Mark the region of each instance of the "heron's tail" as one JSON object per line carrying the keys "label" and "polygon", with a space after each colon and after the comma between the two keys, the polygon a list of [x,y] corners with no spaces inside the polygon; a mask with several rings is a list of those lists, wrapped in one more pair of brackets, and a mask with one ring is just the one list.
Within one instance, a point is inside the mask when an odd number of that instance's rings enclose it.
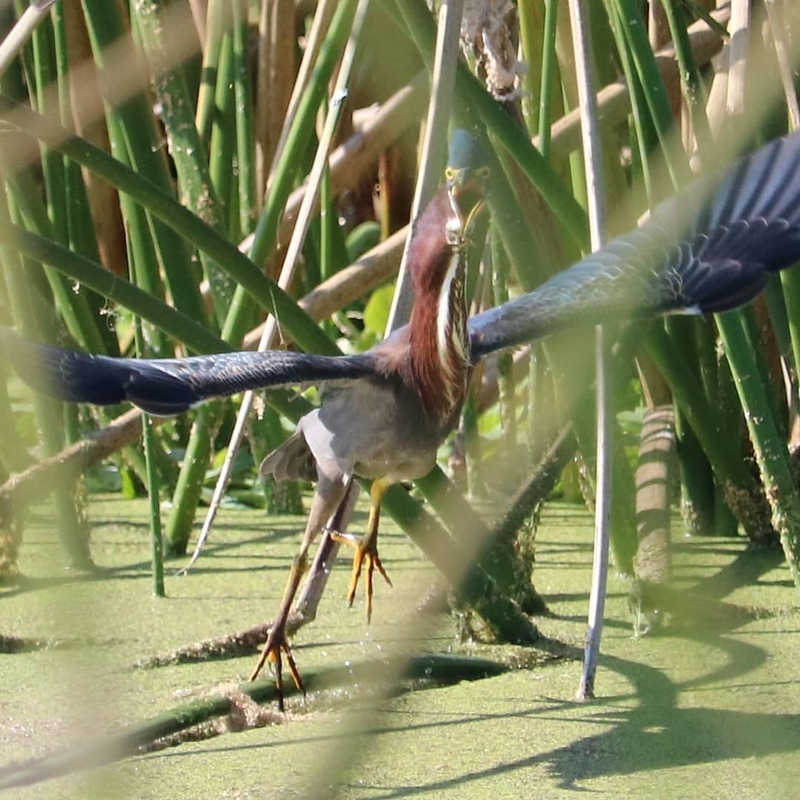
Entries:
{"label": "heron's tail", "polygon": [[272,474],[278,481],[291,480],[301,480],[314,481],[317,477],[314,458],[301,431],[296,431],[281,445],[265,457],[260,466],[260,473],[265,475]]}

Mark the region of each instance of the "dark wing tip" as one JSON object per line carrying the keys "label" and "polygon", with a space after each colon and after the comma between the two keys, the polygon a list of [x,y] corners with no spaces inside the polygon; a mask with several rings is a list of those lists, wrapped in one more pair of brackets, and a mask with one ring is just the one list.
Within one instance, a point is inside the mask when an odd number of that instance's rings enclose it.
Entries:
{"label": "dark wing tip", "polygon": [[106,406],[129,401],[151,414],[163,416],[178,414],[196,404],[200,399],[192,387],[160,370],[148,362],[92,355],[56,346],[31,342],[3,330],[2,341],[6,357],[19,377],[33,389],[61,400]]}
{"label": "dark wing tip", "polygon": [[348,382],[378,376],[375,357],[368,353],[342,357],[319,356],[285,351],[254,352],[250,351],[230,352],[176,359],[138,359],[95,356],[55,346],[30,342],[0,329],[0,342],[19,377],[34,389],[66,401],[106,405],[129,401],[150,414],[165,416],[178,414],[209,399],[234,395],[244,391],[331,382]]}

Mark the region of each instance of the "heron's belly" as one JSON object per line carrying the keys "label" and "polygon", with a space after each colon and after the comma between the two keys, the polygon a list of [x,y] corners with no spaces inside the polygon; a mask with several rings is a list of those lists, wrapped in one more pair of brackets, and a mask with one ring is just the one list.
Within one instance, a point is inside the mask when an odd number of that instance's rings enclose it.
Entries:
{"label": "heron's belly", "polygon": [[394,483],[420,478],[427,474],[434,466],[439,442],[432,446],[426,442],[424,447],[412,448],[404,448],[395,442],[386,442],[386,448],[379,446],[360,460],[356,461],[354,468],[355,474],[361,477],[373,479],[378,478],[385,478]]}
{"label": "heron's belly", "polygon": [[321,408],[304,418],[302,428],[306,440],[320,467],[330,475],[333,469],[345,474],[353,473],[368,479],[387,478],[393,482],[416,479],[425,475],[434,466],[437,450],[449,429],[430,423],[415,395],[391,385],[362,382],[356,386],[335,390],[326,395]]}

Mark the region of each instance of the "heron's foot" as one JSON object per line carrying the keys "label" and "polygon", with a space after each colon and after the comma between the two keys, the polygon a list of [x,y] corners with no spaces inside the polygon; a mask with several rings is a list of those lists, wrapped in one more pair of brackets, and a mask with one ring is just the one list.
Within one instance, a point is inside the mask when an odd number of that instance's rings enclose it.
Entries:
{"label": "heron's foot", "polygon": [[293,681],[297,689],[305,696],[306,692],[285,634],[284,624],[277,624],[270,629],[263,649],[258,662],[250,677],[251,682],[257,678],[265,663],[269,663],[271,672],[275,680],[277,700],[280,711],[284,713],[283,679],[282,675],[283,665],[283,657],[285,656]]}
{"label": "heron's foot", "polygon": [[348,588],[347,599],[350,606],[352,606],[360,577],[364,566],[364,577],[366,601],[366,613],[368,624],[371,620],[373,591],[373,577],[376,568],[390,587],[392,583],[381,562],[377,548],[377,537],[368,536],[363,538],[347,533],[331,532],[332,536],[335,540],[349,545],[355,548],[350,584]]}

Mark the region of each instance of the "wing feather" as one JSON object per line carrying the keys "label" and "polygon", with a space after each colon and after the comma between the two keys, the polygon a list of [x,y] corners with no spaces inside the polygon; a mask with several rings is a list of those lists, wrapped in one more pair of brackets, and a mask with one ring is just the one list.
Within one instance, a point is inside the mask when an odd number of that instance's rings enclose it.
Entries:
{"label": "wing feather", "polygon": [[784,269],[800,259],[800,133],[772,142],[734,165],[719,179],[702,179],[656,209],[648,222],[548,280],[534,291],[471,318],[469,328],[473,359],[477,360],[495,351],[546,336],[573,325],[592,324],[628,317],[644,317],[677,312],[707,313],[728,310],[752,300],[764,287],[769,273]]}
{"label": "wing feather", "polygon": [[349,381],[374,377],[377,373],[374,359],[368,354],[340,357],[319,356],[286,351],[232,352],[178,359],[142,359],[114,358],[92,355],[55,346],[33,343],[3,331],[6,356],[22,379],[34,388],[63,400],[105,405],[128,401],[152,414],[167,416],[180,413],[212,397],[230,396],[244,391],[320,383]]}

